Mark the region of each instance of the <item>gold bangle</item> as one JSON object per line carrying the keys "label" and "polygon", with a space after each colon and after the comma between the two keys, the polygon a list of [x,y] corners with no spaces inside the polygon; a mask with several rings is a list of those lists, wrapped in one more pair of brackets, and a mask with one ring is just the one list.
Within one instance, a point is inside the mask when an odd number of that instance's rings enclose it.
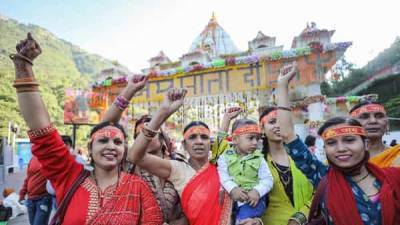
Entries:
{"label": "gold bangle", "polygon": [[28,77],[26,78],[21,78],[14,80],[13,85],[13,87],[15,87],[17,91],[17,93],[28,92],[38,92],[39,90],[39,84],[34,77]]}

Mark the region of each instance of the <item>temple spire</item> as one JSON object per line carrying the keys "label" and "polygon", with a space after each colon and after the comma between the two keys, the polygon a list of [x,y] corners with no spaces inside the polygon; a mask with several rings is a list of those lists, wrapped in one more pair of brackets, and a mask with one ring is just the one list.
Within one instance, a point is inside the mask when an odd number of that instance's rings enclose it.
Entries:
{"label": "temple spire", "polygon": [[215,13],[213,10],[212,15],[211,22],[216,22],[216,20],[217,22]]}

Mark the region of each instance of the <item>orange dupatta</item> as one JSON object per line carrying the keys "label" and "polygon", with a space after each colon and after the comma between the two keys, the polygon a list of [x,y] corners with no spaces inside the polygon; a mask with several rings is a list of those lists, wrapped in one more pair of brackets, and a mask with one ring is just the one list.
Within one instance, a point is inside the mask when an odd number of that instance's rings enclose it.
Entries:
{"label": "orange dupatta", "polygon": [[186,185],[183,190],[181,198],[182,206],[184,212],[191,225],[226,225],[230,223],[231,207],[232,203],[228,194],[224,190],[223,195],[223,199],[222,206],[219,201],[221,186],[216,166],[207,162]]}
{"label": "orange dupatta", "polygon": [[400,156],[400,144],[385,150],[381,153],[371,158],[370,158],[369,162],[370,162],[382,168],[387,167],[393,166],[396,167],[400,167],[400,165],[398,165],[394,164],[395,160],[399,158]]}

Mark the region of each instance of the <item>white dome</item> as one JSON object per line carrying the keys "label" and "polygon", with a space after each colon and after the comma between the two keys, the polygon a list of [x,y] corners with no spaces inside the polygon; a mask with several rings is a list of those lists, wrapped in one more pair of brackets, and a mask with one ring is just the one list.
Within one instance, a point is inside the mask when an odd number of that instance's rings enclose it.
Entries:
{"label": "white dome", "polygon": [[218,24],[214,15],[213,16],[205,28],[197,38],[193,41],[191,46],[189,52],[192,52],[196,50],[201,49],[209,53],[209,54],[213,59],[221,55],[233,54],[238,52],[237,48],[231,39],[228,33]]}

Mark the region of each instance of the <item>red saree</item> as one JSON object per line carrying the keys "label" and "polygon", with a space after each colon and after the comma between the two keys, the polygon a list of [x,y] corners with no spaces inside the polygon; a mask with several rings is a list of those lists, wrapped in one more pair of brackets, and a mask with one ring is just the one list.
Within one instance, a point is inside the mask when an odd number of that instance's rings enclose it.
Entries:
{"label": "red saree", "polygon": [[184,212],[191,225],[225,225],[230,223],[231,205],[232,207],[230,198],[226,192],[223,193],[223,200],[221,205],[219,202],[219,198],[221,187],[216,166],[208,163],[200,169],[192,179],[188,182],[183,190],[181,199]]}
{"label": "red saree", "polygon": [[[86,224],[91,225],[107,225],[105,224],[120,225],[136,224],[157,225],[162,224],[163,220],[159,206],[155,200],[151,191],[147,184],[136,176],[124,174],[118,186],[109,195],[104,197],[108,199],[101,208],[98,205],[99,200],[95,194],[89,204],[89,217],[92,211],[92,217],[88,220]],[[87,183],[83,186],[90,187]],[[90,208],[91,206],[95,207]]]}

